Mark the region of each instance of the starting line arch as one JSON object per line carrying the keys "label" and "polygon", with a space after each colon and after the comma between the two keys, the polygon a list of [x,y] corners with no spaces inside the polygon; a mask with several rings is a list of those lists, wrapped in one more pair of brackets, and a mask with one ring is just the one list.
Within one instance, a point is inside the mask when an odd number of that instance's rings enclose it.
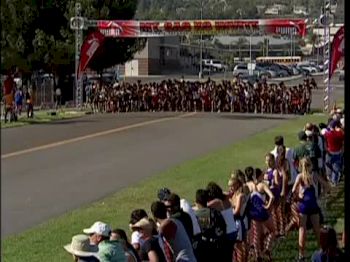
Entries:
{"label": "starting line arch", "polygon": [[[270,34],[275,35],[290,35],[305,37],[307,26],[307,20],[303,19],[278,19],[226,20],[199,20],[165,21],[147,21],[125,20],[91,20],[81,17],[81,6],[78,2],[76,5],[76,16],[71,18],[71,29],[75,30],[76,52],[75,59],[76,71],[75,88],[75,104],[78,108],[83,105],[82,86],[80,72],[84,71],[86,67],[96,51],[103,42],[104,37],[135,38],[143,38],[190,34],[199,35],[256,34],[266,35]],[[83,31],[89,28],[97,28],[96,32],[90,33],[82,44]]]}

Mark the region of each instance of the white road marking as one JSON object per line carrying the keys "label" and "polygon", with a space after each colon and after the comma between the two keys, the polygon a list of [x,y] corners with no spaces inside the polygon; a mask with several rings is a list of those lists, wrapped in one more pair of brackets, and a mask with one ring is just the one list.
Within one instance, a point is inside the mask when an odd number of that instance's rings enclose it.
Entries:
{"label": "white road marking", "polygon": [[95,133],[74,138],[60,141],[40,146],[35,147],[14,152],[6,154],[1,155],[1,159],[5,159],[17,156],[34,152],[47,149],[56,147],[84,140],[98,137],[120,132],[131,129],[145,126],[163,122],[173,120],[179,119],[192,116],[196,114],[196,112],[191,112],[193,113],[189,113],[174,117],[169,117],[158,119],[147,121],[126,126],[108,130]]}

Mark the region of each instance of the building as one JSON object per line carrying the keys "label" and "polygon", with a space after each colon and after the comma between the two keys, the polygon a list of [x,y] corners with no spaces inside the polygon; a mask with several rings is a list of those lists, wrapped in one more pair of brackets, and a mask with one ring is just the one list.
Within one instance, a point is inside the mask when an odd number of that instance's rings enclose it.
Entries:
{"label": "building", "polygon": [[176,70],[180,67],[180,38],[177,36],[168,36],[166,37],[158,37],[148,38],[145,48],[141,51],[135,54],[134,58],[130,61],[120,68],[120,74],[124,75],[127,77],[154,75],[166,74],[168,72]]}

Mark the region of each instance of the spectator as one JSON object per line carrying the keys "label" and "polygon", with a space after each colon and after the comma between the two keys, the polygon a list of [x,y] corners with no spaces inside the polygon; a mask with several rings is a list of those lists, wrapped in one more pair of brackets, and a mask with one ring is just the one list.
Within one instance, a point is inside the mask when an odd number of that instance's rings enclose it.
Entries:
{"label": "spectator", "polygon": [[98,255],[101,262],[126,262],[126,259],[122,245],[116,240],[110,241],[111,229],[107,224],[98,221],[94,223],[91,227],[83,230],[84,234],[89,234],[90,238],[90,242],[95,245],[98,245],[99,250]]}
{"label": "spectator", "polygon": [[56,102],[56,109],[61,107],[61,101],[62,93],[60,88],[58,86],[55,92]]}
{"label": "spectator", "polygon": [[140,252],[141,261],[160,262],[166,262],[166,259],[164,255],[163,251],[160,246],[158,240],[159,242],[158,237],[154,236],[153,235],[153,225],[148,218],[143,218],[131,227],[133,228],[133,229],[138,231],[144,241],[144,243],[141,247]]}
{"label": "spectator", "polygon": [[294,149],[293,157],[294,167],[296,168],[297,172],[301,170],[298,170],[299,166],[299,161],[303,158],[307,156],[308,156],[308,151],[306,143],[307,137],[305,131],[300,131],[298,134],[299,141],[299,145]]}
{"label": "spectator", "polygon": [[167,210],[165,204],[159,201],[152,203],[151,208],[152,213],[155,219],[159,224],[158,230],[162,240],[163,240],[165,253],[166,253],[167,261],[174,259],[176,262],[180,262],[188,261],[195,262],[197,261],[194,254],[191,242],[182,223],[179,220],[171,218],[167,219]]}
{"label": "spectator", "polygon": [[[132,211],[130,219],[130,223],[129,225],[132,231],[132,226],[142,219],[143,218],[147,218],[148,216],[145,210],[141,209],[137,209]],[[138,231],[137,230],[133,230],[131,236],[131,243],[135,250],[138,251],[139,251],[141,247],[144,242],[141,237]]]}
{"label": "spectator", "polygon": [[[187,200],[182,198],[181,200],[180,198],[180,208],[191,217],[191,219],[193,227],[193,234],[194,236],[200,233],[200,228],[194,212],[191,206]],[[158,199],[164,203],[168,200],[171,194],[171,191],[167,188],[163,188],[158,191]]]}
{"label": "spectator", "polygon": [[81,235],[76,235],[72,237],[72,241],[71,243],[64,246],[64,249],[69,253],[73,255],[73,261],[78,262],[96,262],[100,261],[98,258],[98,247],[95,245],[91,245],[88,236],[80,234]]}
{"label": "spectator", "polygon": [[233,211],[231,203],[229,199],[229,196],[224,194],[220,186],[213,182],[209,182],[206,189],[208,193],[208,207],[214,208],[219,211],[220,211],[226,223],[226,240],[224,243],[225,249],[224,254],[223,261],[227,261],[232,260],[234,247],[235,242],[237,238],[237,230],[236,223],[234,219]]}
{"label": "spectator", "polygon": [[26,92],[25,96],[27,108],[27,118],[34,118],[33,100],[33,97],[31,89],[27,89]]}
{"label": "spectator", "polygon": [[326,165],[327,176],[329,177],[333,185],[337,185],[340,180],[343,167],[342,159],[343,157],[344,133],[340,125],[340,121],[334,120],[329,124],[330,131],[326,132],[324,136],[325,136],[327,146]]}
{"label": "spectator", "polygon": [[207,261],[221,261],[223,252],[222,247],[225,240],[226,230],[226,225],[225,221],[220,212],[212,208],[207,207],[208,198],[207,195],[207,191],[202,189],[198,189],[196,193],[195,210],[196,217],[198,218],[199,224],[201,228],[201,232],[200,237],[197,241],[198,248],[197,249],[197,258],[198,262]]}
{"label": "spectator", "polygon": [[309,123],[307,123],[304,130],[307,138],[306,139],[306,147],[308,151],[308,156],[312,162],[313,166],[313,171],[317,174],[319,174],[319,159],[321,156],[321,150],[319,146],[318,136],[314,133],[315,128],[313,124]]}
{"label": "spectator", "polygon": [[193,238],[193,227],[191,217],[181,209],[180,204],[180,200],[179,196],[173,193],[169,195],[169,197],[164,203],[167,209],[170,218],[178,219],[183,225],[188,235],[190,240],[194,239]]}
{"label": "spectator", "polygon": [[332,228],[325,227],[320,230],[320,246],[321,246],[320,250],[314,252],[313,256],[312,257],[312,262],[322,262],[326,261],[341,262],[346,260],[344,255],[342,251],[338,248],[338,244],[336,231]]}
{"label": "spectator", "polygon": [[127,262],[141,262],[141,260],[137,252],[134,248],[129,242],[127,238],[127,236],[124,230],[120,229],[119,229],[112,230],[110,240],[119,240],[120,244],[121,242],[124,248],[125,254],[125,255],[127,259]]}
{"label": "spectator", "polygon": [[19,116],[20,116],[22,112],[23,102],[23,93],[21,89],[17,89],[15,95],[16,112]]}

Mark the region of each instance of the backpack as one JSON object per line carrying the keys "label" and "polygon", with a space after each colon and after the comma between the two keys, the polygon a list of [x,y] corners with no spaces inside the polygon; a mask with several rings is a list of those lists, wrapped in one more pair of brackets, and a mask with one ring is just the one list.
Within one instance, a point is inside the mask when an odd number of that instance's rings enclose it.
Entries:
{"label": "backpack", "polygon": [[321,151],[318,145],[318,143],[314,142],[310,142],[312,143],[306,143],[306,148],[308,152],[307,155],[311,160],[313,164],[313,169],[316,170],[318,169],[318,158],[322,157],[321,156]]}
{"label": "backpack", "polygon": [[[209,215],[208,217],[203,219],[203,217],[199,223],[201,230],[201,242],[205,243],[210,246],[214,246],[218,248],[226,235],[226,223],[221,213],[215,209],[211,208],[210,209]],[[204,225],[203,220],[205,220],[205,224]]]}
{"label": "backpack", "polygon": [[226,224],[224,219],[221,213],[214,209],[210,208],[207,216],[198,217],[198,223],[201,229],[201,233],[194,236],[193,246],[194,252],[198,262],[215,261],[223,261],[221,258],[222,254],[224,254],[224,248],[226,233]]}

